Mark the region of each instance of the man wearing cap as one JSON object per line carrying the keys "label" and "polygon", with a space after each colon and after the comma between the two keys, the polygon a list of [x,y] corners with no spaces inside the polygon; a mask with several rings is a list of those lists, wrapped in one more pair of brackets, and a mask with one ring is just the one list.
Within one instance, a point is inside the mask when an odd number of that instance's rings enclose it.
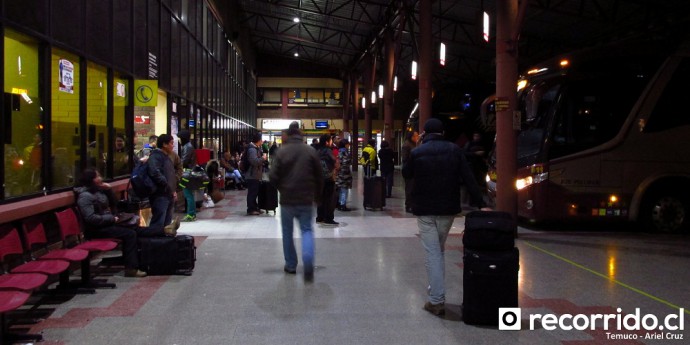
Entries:
{"label": "man wearing cap", "polygon": [[312,223],[314,211],[314,203],[320,200],[324,183],[322,172],[321,162],[316,151],[304,143],[298,122],[292,122],[287,131],[281,147],[277,152],[273,165],[269,172],[269,181],[277,188],[280,193],[281,223],[285,264],[284,271],[289,274],[295,274],[298,261],[293,238],[293,227],[294,217],[298,220],[301,229],[302,251],[302,257],[304,269],[304,280],[308,282],[313,280],[314,268],[314,244]]}
{"label": "man wearing cap", "polygon": [[443,124],[439,119],[431,118],[424,125],[422,144],[411,151],[410,158],[403,164],[402,177],[415,179],[412,191],[412,213],[418,217],[418,225],[421,241],[426,253],[426,268],[429,286],[428,301],[424,304],[424,309],[435,315],[445,314],[444,259],[444,245],[456,214],[460,213],[461,207],[460,189],[463,180],[474,203],[484,209],[484,204],[481,193],[476,183],[462,150],[455,144],[445,140],[443,136]]}

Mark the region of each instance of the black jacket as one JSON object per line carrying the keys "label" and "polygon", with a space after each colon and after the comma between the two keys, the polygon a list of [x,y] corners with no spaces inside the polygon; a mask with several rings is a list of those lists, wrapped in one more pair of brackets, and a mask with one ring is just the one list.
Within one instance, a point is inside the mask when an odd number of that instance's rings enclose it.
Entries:
{"label": "black jacket", "polygon": [[280,205],[311,205],[315,202],[319,202],[321,195],[324,182],[322,175],[321,163],[316,151],[309,146],[303,143],[301,136],[294,135],[288,138],[277,152],[272,166],[268,174],[271,183],[276,186],[280,193]]}
{"label": "black jacket", "polygon": [[456,145],[443,139],[440,134],[428,134],[423,140],[422,145],[412,150],[410,158],[403,166],[402,173],[405,178],[414,178],[414,185],[412,195],[414,202],[413,211],[414,215],[455,215],[461,211],[460,187],[464,180],[471,197],[472,204],[480,207],[484,206],[482,195],[473,176],[462,150]]}
{"label": "black jacket", "polygon": [[172,195],[176,189],[177,182],[177,178],[174,166],[172,161],[166,153],[160,149],[154,149],[151,153],[148,159],[148,171],[149,175],[156,185],[157,188],[154,194],[161,194]]}
{"label": "black jacket", "polygon": [[394,171],[394,163],[395,159],[393,150],[389,148],[383,148],[379,150],[378,155],[380,162],[380,169],[382,174],[391,173]]}

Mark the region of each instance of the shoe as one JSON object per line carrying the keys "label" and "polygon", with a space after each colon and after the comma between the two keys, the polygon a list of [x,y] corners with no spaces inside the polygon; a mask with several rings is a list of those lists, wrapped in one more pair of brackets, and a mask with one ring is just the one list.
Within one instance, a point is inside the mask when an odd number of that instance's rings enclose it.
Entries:
{"label": "shoe", "polygon": [[333,226],[338,226],[339,224],[340,223],[333,221],[335,220],[332,220],[328,221],[324,221],[321,223],[322,225]]}
{"label": "shoe", "polygon": [[317,218],[316,221],[317,224],[320,224],[324,222],[322,219]]}
{"label": "shoe", "polygon": [[284,272],[290,274],[296,274],[296,270],[297,269],[293,268],[284,267]]}
{"label": "shoe", "polygon": [[164,232],[166,236],[175,237],[177,232],[178,231],[174,228],[173,224],[171,224],[164,227]]}
{"label": "shoe", "polygon": [[445,308],[444,303],[437,304],[433,304],[430,302],[426,302],[423,308],[425,310],[433,314],[438,316],[444,314],[445,314]]}
{"label": "shoe", "polygon": [[135,277],[139,278],[146,277],[147,275],[147,273],[139,270],[137,269],[126,269],[125,272],[125,277]]}
{"label": "shoe", "polygon": [[348,212],[353,211],[345,206],[342,207],[338,209],[343,212]]}
{"label": "shoe", "polygon": [[192,222],[196,220],[196,216],[195,215],[191,215],[187,214],[182,220],[182,222]]}
{"label": "shoe", "polygon": [[246,214],[248,215],[261,215],[261,212],[256,210],[252,211],[251,211]]}
{"label": "shoe", "polygon": [[308,283],[309,283],[313,282],[314,278],[314,271],[313,264],[311,267],[305,266],[304,271],[304,281]]}
{"label": "shoe", "polygon": [[180,225],[180,223],[179,216],[178,218],[177,216],[173,218],[170,224],[173,228],[175,230],[179,229]]}

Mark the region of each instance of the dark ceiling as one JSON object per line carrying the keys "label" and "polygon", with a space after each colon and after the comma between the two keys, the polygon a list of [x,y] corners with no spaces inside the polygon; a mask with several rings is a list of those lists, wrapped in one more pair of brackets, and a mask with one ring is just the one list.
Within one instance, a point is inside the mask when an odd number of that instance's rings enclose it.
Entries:
{"label": "dark ceiling", "polygon": [[[336,77],[350,71],[362,71],[368,67],[368,52],[378,52],[379,60],[384,56],[382,45],[384,28],[391,27],[399,38],[397,74],[409,74],[410,63],[417,54],[419,27],[419,0],[235,0],[241,9],[239,21],[242,28],[249,32],[257,60],[257,73],[261,76],[273,66],[306,76],[327,71]],[[686,32],[690,18],[690,0],[529,0],[519,38],[519,62],[523,68],[555,54],[623,39],[648,35],[666,35],[680,31]],[[433,17],[432,26],[435,55],[440,40],[447,44],[447,63],[445,67],[434,67],[434,83],[491,82],[495,80],[495,7],[502,0],[434,0],[432,6]],[[492,18],[489,44],[482,40],[482,14],[485,10]],[[312,67],[299,69],[284,68],[291,65]],[[292,18],[300,18],[299,23],[294,22]]]}

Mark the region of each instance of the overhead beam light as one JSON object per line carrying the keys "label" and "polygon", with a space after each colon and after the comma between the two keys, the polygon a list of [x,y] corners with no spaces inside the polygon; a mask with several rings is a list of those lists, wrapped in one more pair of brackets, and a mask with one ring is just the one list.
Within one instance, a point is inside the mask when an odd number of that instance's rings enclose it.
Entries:
{"label": "overhead beam light", "polygon": [[483,15],[483,39],[486,41],[484,42],[489,42],[489,16],[487,12],[484,12]]}
{"label": "overhead beam light", "polygon": [[366,97],[362,97],[361,102],[362,109],[365,109],[366,107]]}
{"label": "overhead beam light", "polygon": [[297,52],[295,52],[294,55],[295,57],[299,57],[299,53]]}
{"label": "overhead beam light", "polygon": [[439,53],[440,60],[440,64],[441,66],[445,66],[446,58],[446,46],[442,41],[440,44],[440,55]]}
{"label": "overhead beam light", "polygon": [[394,78],[393,90],[394,92],[398,90],[397,89],[398,79],[396,75]]}
{"label": "overhead beam light", "polygon": [[301,20],[297,17],[294,17],[293,20],[294,23],[299,23],[300,21]]}
{"label": "overhead beam light", "polygon": [[379,98],[383,98],[384,92],[384,87],[381,83],[378,88],[378,96]]}
{"label": "overhead beam light", "polygon": [[376,103],[376,93],[377,92],[373,91],[371,93],[371,103],[374,104]]}
{"label": "overhead beam light", "polygon": [[411,78],[412,80],[416,80],[417,76],[417,63],[416,61],[412,61],[411,72]]}

